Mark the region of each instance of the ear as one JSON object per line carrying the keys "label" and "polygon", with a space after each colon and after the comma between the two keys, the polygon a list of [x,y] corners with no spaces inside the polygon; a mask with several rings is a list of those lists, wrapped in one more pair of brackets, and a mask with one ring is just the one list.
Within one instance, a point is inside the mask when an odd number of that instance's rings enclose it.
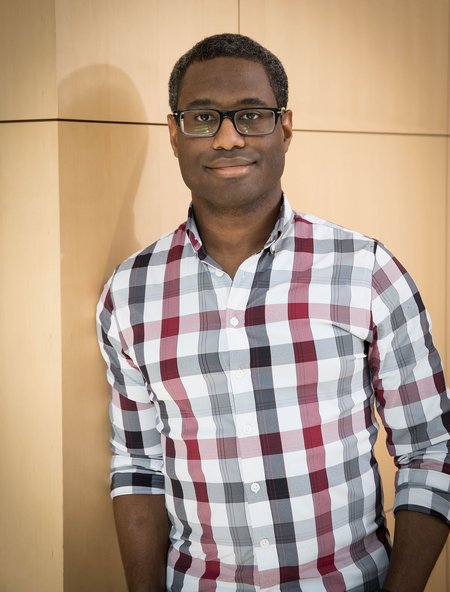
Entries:
{"label": "ear", "polygon": [[293,127],[292,110],[286,110],[281,117],[281,125],[283,133],[284,151],[287,152],[293,135]]}
{"label": "ear", "polygon": [[176,122],[174,117],[171,113],[167,115],[167,120],[171,144],[173,152],[176,158],[178,158],[178,130]]}

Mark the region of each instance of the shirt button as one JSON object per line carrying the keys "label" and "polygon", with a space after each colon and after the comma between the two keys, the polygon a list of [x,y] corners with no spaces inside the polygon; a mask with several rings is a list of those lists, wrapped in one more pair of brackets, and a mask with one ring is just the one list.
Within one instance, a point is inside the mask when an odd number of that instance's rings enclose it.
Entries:
{"label": "shirt button", "polygon": [[238,379],[242,379],[244,375],[244,371],[242,369],[238,369],[235,373],[235,377]]}
{"label": "shirt button", "polygon": [[250,424],[246,424],[245,426],[244,424],[243,431],[246,435],[247,434],[251,433],[252,429],[252,426]]}
{"label": "shirt button", "polygon": [[257,493],[260,491],[260,485],[258,483],[254,482],[253,484],[252,482],[251,488],[252,492]]}
{"label": "shirt button", "polygon": [[231,317],[230,322],[230,324],[234,327],[236,327],[239,323],[239,322],[238,318],[234,317]]}
{"label": "shirt button", "polygon": [[260,546],[263,548],[267,548],[270,544],[268,539],[267,538],[263,538],[260,542]]}
{"label": "shirt button", "polygon": [[217,269],[216,268],[215,273],[217,277],[222,277],[224,275],[224,271],[219,269]]}

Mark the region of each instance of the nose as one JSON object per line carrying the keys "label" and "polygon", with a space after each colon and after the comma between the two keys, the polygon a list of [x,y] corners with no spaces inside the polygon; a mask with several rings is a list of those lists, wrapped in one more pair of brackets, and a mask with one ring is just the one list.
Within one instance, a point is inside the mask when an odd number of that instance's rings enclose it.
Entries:
{"label": "nose", "polygon": [[237,147],[241,148],[245,146],[245,139],[243,135],[238,132],[234,126],[233,121],[228,117],[224,117],[221,125],[217,133],[213,138],[213,148],[219,150],[219,149],[230,150]]}

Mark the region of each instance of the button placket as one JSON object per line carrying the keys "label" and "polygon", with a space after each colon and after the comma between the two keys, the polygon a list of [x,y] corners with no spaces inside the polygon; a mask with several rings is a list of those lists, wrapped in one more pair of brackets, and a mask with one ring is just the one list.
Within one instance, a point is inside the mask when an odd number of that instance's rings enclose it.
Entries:
{"label": "button placket", "polygon": [[[253,409],[254,401],[252,378],[250,367],[249,350],[244,347],[248,340],[245,318],[248,301],[249,292],[237,273],[232,284],[227,305],[227,315],[225,324],[230,355],[229,378],[231,391],[235,407],[236,419],[236,431],[237,445],[242,455],[241,475],[245,486],[245,494],[246,500],[249,505],[249,523],[252,530],[256,526],[259,532],[253,532],[252,537],[254,548],[260,553],[271,553],[270,540],[267,536],[272,530],[265,528],[261,531],[259,527],[260,519],[260,506],[265,500],[263,493],[264,468],[261,459],[256,456],[258,447],[258,440],[254,438],[258,434],[257,418]],[[262,536],[265,542],[261,544]]]}

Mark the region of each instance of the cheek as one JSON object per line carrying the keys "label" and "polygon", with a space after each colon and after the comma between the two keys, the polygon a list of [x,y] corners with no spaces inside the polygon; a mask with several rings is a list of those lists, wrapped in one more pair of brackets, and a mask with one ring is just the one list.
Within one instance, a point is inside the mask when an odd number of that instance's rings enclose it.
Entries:
{"label": "cheek", "polygon": [[209,184],[210,180],[207,176],[203,167],[202,162],[201,154],[194,153],[191,150],[187,151],[182,150],[178,154],[178,163],[180,168],[180,172],[183,179],[184,183],[192,192],[196,193]]}
{"label": "cheek", "polygon": [[189,142],[183,141],[185,142],[179,142],[178,147],[178,158],[181,169],[188,170],[191,168],[196,168],[197,170],[202,167],[200,163],[201,159],[201,156],[205,151],[197,144]]}
{"label": "cheek", "polygon": [[277,147],[272,150],[266,154],[265,165],[267,174],[273,177],[280,178],[283,172],[285,164],[285,152],[278,147]]}
{"label": "cheek", "polygon": [[189,150],[184,147],[179,147],[178,156],[179,166],[182,177],[186,185],[189,189],[193,189],[200,181],[203,172],[203,168],[200,162],[200,155],[198,154],[189,147]]}

